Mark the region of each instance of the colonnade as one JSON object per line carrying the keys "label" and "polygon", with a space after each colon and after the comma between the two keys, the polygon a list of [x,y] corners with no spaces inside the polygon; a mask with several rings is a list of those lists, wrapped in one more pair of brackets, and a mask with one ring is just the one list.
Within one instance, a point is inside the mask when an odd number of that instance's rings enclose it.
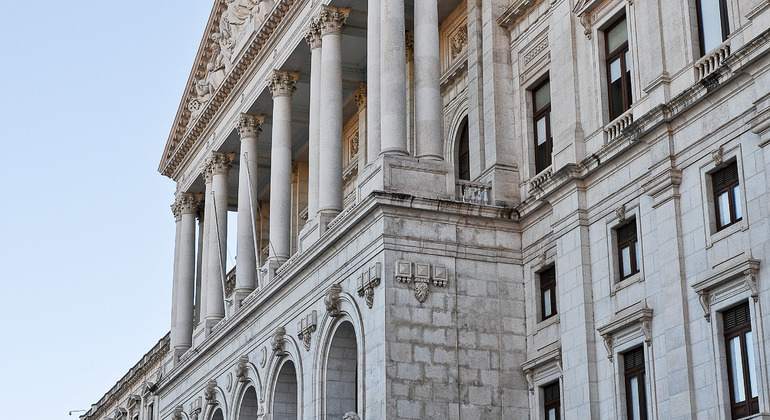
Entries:
{"label": "colonnade", "polygon": [[[208,330],[225,316],[224,295],[227,218],[227,181],[234,155],[213,151],[204,164],[205,195],[180,193],[172,207],[177,221],[173,297],[171,347],[178,354],[191,347],[196,320]],[[321,6],[321,10],[311,22],[305,36],[311,52],[308,163],[308,220],[325,225],[343,209],[343,138],[342,33],[351,9]],[[367,164],[372,164],[383,156],[407,156],[406,56],[404,0],[369,0],[367,24],[367,85],[366,112]],[[273,98],[271,163],[270,172],[269,264],[277,267],[288,259],[291,253],[291,192],[292,128],[291,101],[299,77],[298,73],[276,70],[267,84]],[[416,159],[442,160],[443,152],[437,0],[420,0],[415,3],[414,50]],[[234,302],[236,306],[257,287],[257,205],[257,144],[265,116],[241,114],[237,127],[240,138],[240,161],[238,179],[237,265]],[[195,296],[196,273],[195,220],[203,206],[201,235],[199,296]],[[193,313],[196,299],[200,308],[198,314]]]}

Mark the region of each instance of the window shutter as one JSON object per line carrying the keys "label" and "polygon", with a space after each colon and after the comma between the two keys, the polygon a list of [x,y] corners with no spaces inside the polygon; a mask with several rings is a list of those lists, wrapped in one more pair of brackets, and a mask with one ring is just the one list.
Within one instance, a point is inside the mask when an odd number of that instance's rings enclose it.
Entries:
{"label": "window shutter", "polygon": [[644,365],[644,355],[643,348],[639,347],[624,354],[625,370],[630,370],[637,367]]}
{"label": "window shutter", "polygon": [[724,322],[724,328],[726,331],[741,325],[750,323],[750,312],[748,302],[740,305],[723,312]]}

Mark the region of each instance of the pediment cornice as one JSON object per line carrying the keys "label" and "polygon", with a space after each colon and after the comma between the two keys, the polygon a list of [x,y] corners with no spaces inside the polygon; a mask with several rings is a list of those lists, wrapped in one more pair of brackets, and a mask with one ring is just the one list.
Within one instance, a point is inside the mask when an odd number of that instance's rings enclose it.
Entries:
{"label": "pediment cornice", "polygon": [[180,166],[210,121],[230,94],[233,88],[256,57],[284,17],[295,0],[217,0],[213,8],[205,31],[168,139],[158,169],[160,173],[173,179],[177,178],[180,172]]}

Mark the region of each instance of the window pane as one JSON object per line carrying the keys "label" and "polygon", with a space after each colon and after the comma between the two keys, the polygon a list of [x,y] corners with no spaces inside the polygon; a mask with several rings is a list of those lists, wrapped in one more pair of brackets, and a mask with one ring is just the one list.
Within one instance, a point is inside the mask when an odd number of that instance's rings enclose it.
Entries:
{"label": "window pane", "polygon": [[538,146],[543,144],[547,141],[546,120],[546,116],[536,121],[536,128],[537,142]]}
{"label": "window pane", "polygon": [[556,410],[555,408],[551,408],[547,410],[547,417],[546,415],[547,420],[555,420],[557,419],[556,414]]}
{"label": "window pane", "polygon": [[749,376],[751,396],[753,398],[758,397],[757,382],[755,371],[754,350],[753,348],[752,333],[751,331],[745,333],[745,345],[746,343]]}
{"label": "window pane", "polygon": [[607,38],[608,52],[614,52],[617,48],[628,40],[627,29],[625,17],[620,21],[614,27],[607,32]]}
{"label": "window pane", "polygon": [[742,217],[742,206],[740,186],[738,185],[734,187],[733,186],[733,190],[735,202],[735,216],[736,220],[741,219]]}
{"label": "window pane", "polygon": [[700,0],[700,16],[702,24],[700,29],[704,47],[704,53],[708,53],[722,42],[722,32],[720,12],[719,0]]}
{"label": "window pane", "polygon": [[630,276],[631,272],[631,268],[630,247],[625,247],[621,249],[622,256],[621,254],[622,262],[621,266],[622,274],[621,272],[622,277]]}
{"label": "window pane", "polygon": [[534,96],[534,103],[535,111],[538,111],[550,103],[550,82],[546,82],[546,83],[535,91]]}
{"label": "window pane", "polygon": [[631,64],[630,56],[630,52],[626,50],[625,56],[626,78],[626,92],[629,106],[633,102],[631,84],[631,71],[630,62]]}
{"label": "window pane", "polygon": [[634,241],[634,249],[635,263],[636,263],[634,269],[634,270],[638,271],[639,269],[639,255],[640,257],[639,250],[639,245],[637,240],[635,243]]}
{"label": "window pane", "polygon": [[610,63],[610,79],[613,84],[620,79],[622,75],[621,68],[621,63],[619,58]]}
{"label": "window pane", "polygon": [[543,317],[547,317],[551,315],[552,315],[551,298],[551,289],[547,289],[543,291],[543,305],[544,303],[543,312]]}
{"label": "window pane", "polygon": [[730,216],[730,212],[729,195],[727,191],[725,191],[718,196],[718,205],[719,213],[718,217],[720,226],[724,226],[730,224],[731,221]]}
{"label": "window pane", "polygon": [[611,82],[610,87],[611,119],[615,119],[625,111],[623,103],[623,85],[621,75],[620,59],[617,59],[610,64],[610,78]]}
{"label": "window pane", "polygon": [[740,344],[740,336],[734,337],[729,341],[730,361],[730,368],[733,380],[733,392],[734,402],[738,403],[746,400],[744,385],[743,365],[742,360],[742,354]]}
{"label": "window pane", "polygon": [[640,411],[639,392],[639,388],[638,377],[631,377],[629,383],[629,393],[630,401],[626,402],[631,405],[631,420],[641,420]]}

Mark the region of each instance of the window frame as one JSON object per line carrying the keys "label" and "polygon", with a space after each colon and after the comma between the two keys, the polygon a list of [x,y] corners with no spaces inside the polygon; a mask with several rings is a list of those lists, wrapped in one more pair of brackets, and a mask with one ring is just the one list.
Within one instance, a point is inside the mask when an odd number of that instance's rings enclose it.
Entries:
{"label": "window frame", "polygon": [[[623,357],[624,369],[625,399],[626,405],[626,414],[630,420],[634,418],[633,407],[631,403],[632,397],[630,384],[633,379],[637,379],[637,396],[639,403],[639,418],[645,420],[648,418],[646,392],[646,374],[644,350],[643,346],[638,346],[622,353]],[[641,354],[641,363],[637,364],[630,368],[628,366],[628,357],[637,354]]]}
{"label": "window frame", "polygon": [[[738,202],[735,197],[735,187],[741,187],[740,174],[738,168],[737,161],[733,160],[725,165],[710,173],[712,193],[714,202],[714,211],[716,231],[720,231],[737,223],[743,220],[743,203],[741,202],[741,216],[736,218],[736,208]],[[728,195],[728,201],[730,217],[730,222],[723,225],[721,223],[719,197],[725,191]],[[734,167],[735,173],[735,178],[724,184],[717,187],[715,180],[717,174],[727,171]],[[743,192],[740,190],[741,200],[743,197]]]}
{"label": "window frame", "polygon": [[[618,283],[631,277],[640,272],[640,267],[638,251],[639,247],[639,241],[638,228],[636,225],[636,219],[634,218],[614,228],[613,232],[617,246],[618,272]],[[629,275],[624,275],[623,250],[626,247],[630,248],[629,249],[631,269]],[[621,241],[621,230],[632,226],[634,230],[633,236],[626,237]]]}
{"label": "window frame", "polygon": [[[534,86],[530,91],[532,99],[532,104],[533,118],[532,116],[535,171],[536,175],[552,165],[553,151],[553,137],[551,129],[551,105],[552,103],[550,89],[550,79],[547,73],[545,78]],[[538,139],[537,121],[545,116],[546,133],[545,146],[546,144],[545,160],[545,164],[541,167],[539,163],[538,143]],[[537,110],[536,93],[548,84],[549,94],[549,102],[541,108]]]}
{"label": "window frame", "polygon": [[[717,0],[720,14],[721,34],[722,42],[726,41],[730,34],[730,29],[728,9],[727,0]],[[701,58],[713,50],[706,51],[704,32],[703,17],[702,12],[703,8],[701,4],[704,0],[696,0],[696,9],[698,29],[699,46],[701,55]]]}
{"label": "window frame", "polygon": [[[538,284],[540,292],[540,322],[544,321],[558,314],[556,299],[556,277],[555,266],[551,265],[537,272],[538,278]],[[545,309],[546,307],[545,292],[550,290],[550,297],[551,313],[546,316]],[[546,278],[544,283],[544,274],[548,274],[552,273],[551,278]]]}
{"label": "window frame", "polygon": [[[543,417],[548,420],[548,411],[551,409],[555,409],[555,413],[556,415],[554,420],[561,420],[561,406],[560,402],[561,398],[560,391],[560,384],[558,380],[557,381],[541,386],[543,398],[542,409],[543,407]],[[555,389],[555,392],[549,393],[555,397],[549,400],[545,397],[549,394],[548,390],[552,390]]]}
{"label": "window frame", "polygon": [[[746,340],[745,336],[747,332],[752,332],[750,308],[748,301],[743,301],[742,303],[733,306],[721,311],[724,331],[723,331],[725,355],[725,359],[728,381],[728,390],[730,405],[730,413],[733,418],[739,418],[748,416],[759,413],[759,402],[758,397],[751,397],[751,374],[749,369],[748,346],[753,346],[753,342],[749,344]],[[738,337],[741,349],[741,356],[742,372],[744,380],[743,386],[746,397],[745,401],[737,403],[733,394],[734,384],[733,372],[730,366],[732,365],[730,343],[731,339]],[[742,323],[734,326],[728,329],[724,324],[726,315],[732,311],[737,311],[744,308],[748,315],[747,319]],[[755,370],[754,375],[756,381],[757,379],[757,373]],[[759,384],[753,384],[757,388]]]}
{"label": "window frame", "polygon": [[[630,54],[628,17],[625,12],[618,16],[603,30],[604,34],[605,60],[607,83],[607,92],[609,120],[612,121],[618,118],[630,109],[633,102],[632,82],[630,73],[631,69],[626,59],[627,55],[630,60]],[[611,64],[618,59],[620,60],[622,108],[623,110],[617,115],[613,115],[614,104],[612,94],[612,79]],[[609,32],[622,23],[625,23],[627,35],[625,42],[620,45],[613,51],[609,51]]]}

